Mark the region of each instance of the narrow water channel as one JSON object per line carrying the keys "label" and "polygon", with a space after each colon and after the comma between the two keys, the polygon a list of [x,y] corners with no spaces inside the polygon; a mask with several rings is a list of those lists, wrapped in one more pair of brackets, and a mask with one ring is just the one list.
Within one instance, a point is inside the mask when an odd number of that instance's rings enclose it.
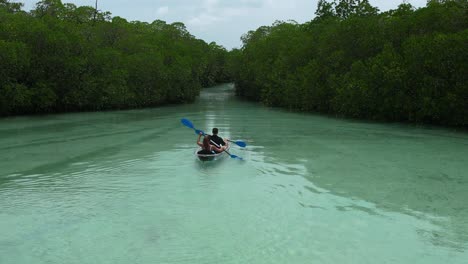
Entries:
{"label": "narrow water channel", "polygon": [[[69,263],[267,263],[360,263],[466,263],[468,256],[468,135],[438,128],[425,128],[396,124],[379,124],[337,119],[268,108],[236,98],[231,84],[205,89],[194,104],[140,110],[8,118],[0,121],[0,264]],[[229,157],[213,162],[201,162],[194,156],[196,134],[180,123],[180,118],[189,118],[197,128],[209,132],[213,126],[219,127],[221,136],[247,141],[247,148],[231,147],[231,153],[245,159],[241,161]]]}

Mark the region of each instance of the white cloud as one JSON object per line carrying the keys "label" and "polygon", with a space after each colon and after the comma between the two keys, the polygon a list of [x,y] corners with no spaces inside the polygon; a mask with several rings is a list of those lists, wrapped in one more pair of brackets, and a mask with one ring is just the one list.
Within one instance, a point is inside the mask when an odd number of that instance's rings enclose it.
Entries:
{"label": "white cloud", "polygon": [[235,2],[235,4],[228,2],[224,2],[217,0],[204,0],[201,6],[200,13],[194,16],[187,20],[187,25],[200,28],[205,28],[209,26],[213,26],[223,22],[231,21],[235,19],[243,19],[247,17],[255,9],[261,8],[265,4],[265,0],[240,0],[240,2]]}
{"label": "white cloud", "polygon": [[187,23],[189,25],[195,27],[201,27],[205,26],[210,25],[221,20],[221,18],[217,16],[213,15],[212,15],[209,13],[203,13],[199,15],[188,20]]}
{"label": "white cloud", "polygon": [[203,5],[201,6],[205,7],[203,8],[210,11],[215,9],[216,8],[218,4],[218,0],[204,0]]}
{"label": "white cloud", "polygon": [[167,14],[168,14],[169,10],[169,7],[168,6],[165,6],[158,8],[156,13],[158,14],[156,15],[162,15],[160,16]]}

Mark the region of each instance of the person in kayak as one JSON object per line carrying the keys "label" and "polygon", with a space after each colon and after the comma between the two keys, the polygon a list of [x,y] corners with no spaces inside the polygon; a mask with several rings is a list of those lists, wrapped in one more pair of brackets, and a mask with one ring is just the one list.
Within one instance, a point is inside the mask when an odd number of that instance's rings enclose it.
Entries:
{"label": "person in kayak", "polygon": [[200,132],[197,142],[197,146],[198,145],[203,149],[197,152],[199,154],[212,154],[219,153],[224,151],[226,147],[224,146],[219,147],[210,144],[211,137],[210,135],[206,135],[204,138],[202,143],[201,144],[200,140],[203,134]]}
{"label": "person in kayak", "polygon": [[210,140],[212,141],[211,144],[214,145],[222,146],[226,146],[226,144],[224,140],[220,137],[218,135],[218,128],[213,128],[212,130],[212,134]]}

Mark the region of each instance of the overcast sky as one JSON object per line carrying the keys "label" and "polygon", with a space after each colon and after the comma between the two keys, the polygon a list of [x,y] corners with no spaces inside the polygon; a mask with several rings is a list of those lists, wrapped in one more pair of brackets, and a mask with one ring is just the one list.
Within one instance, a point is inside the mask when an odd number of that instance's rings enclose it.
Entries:
{"label": "overcast sky", "polygon": [[[276,20],[293,20],[302,23],[313,19],[318,0],[190,0],[134,0],[130,1],[118,0],[98,0],[98,9],[111,12],[113,16],[119,16],[131,21],[135,20],[147,22],[151,22],[157,19],[163,20],[168,23],[177,22],[183,22],[191,34],[208,42],[213,41],[229,49],[241,46],[240,37],[250,30],[254,30],[263,25],[270,25]],[[370,0],[371,4],[383,11],[396,8],[404,0]],[[94,6],[96,0],[62,0],[63,3],[73,3],[78,6],[85,5]],[[38,0],[14,0],[11,2],[25,2],[24,10],[28,11],[33,9]],[[416,7],[424,7],[427,0],[406,0]]]}

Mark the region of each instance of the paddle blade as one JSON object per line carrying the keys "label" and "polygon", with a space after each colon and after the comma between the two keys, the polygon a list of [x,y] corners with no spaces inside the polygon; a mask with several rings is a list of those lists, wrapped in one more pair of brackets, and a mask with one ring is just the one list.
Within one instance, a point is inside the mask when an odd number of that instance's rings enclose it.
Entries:
{"label": "paddle blade", "polygon": [[245,142],[238,140],[239,141],[235,141],[234,143],[241,147],[246,147],[247,144]]}
{"label": "paddle blade", "polygon": [[228,140],[228,141],[233,143],[241,147],[246,147],[247,144],[244,142],[240,140],[234,141]]}
{"label": "paddle blade", "polygon": [[191,121],[185,118],[183,118],[182,117],[181,122],[183,125],[188,127],[194,129],[194,127]]}
{"label": "paddle blade", "polygon": [[242,160],[244,159],[240,157],[232,154],[230,154],[231,158]]}
{"label": "paddle blade", "polygon": [[237,156],[226,151],[226,152],[231,158],[236,159],[243,160],[241,157]]}
{"label": "paddle blade", "polygon": [[237,156],[230,153],[226,150],[223,151],[231,157],[231,158],[236,159],[243,160],[243,158]]}

